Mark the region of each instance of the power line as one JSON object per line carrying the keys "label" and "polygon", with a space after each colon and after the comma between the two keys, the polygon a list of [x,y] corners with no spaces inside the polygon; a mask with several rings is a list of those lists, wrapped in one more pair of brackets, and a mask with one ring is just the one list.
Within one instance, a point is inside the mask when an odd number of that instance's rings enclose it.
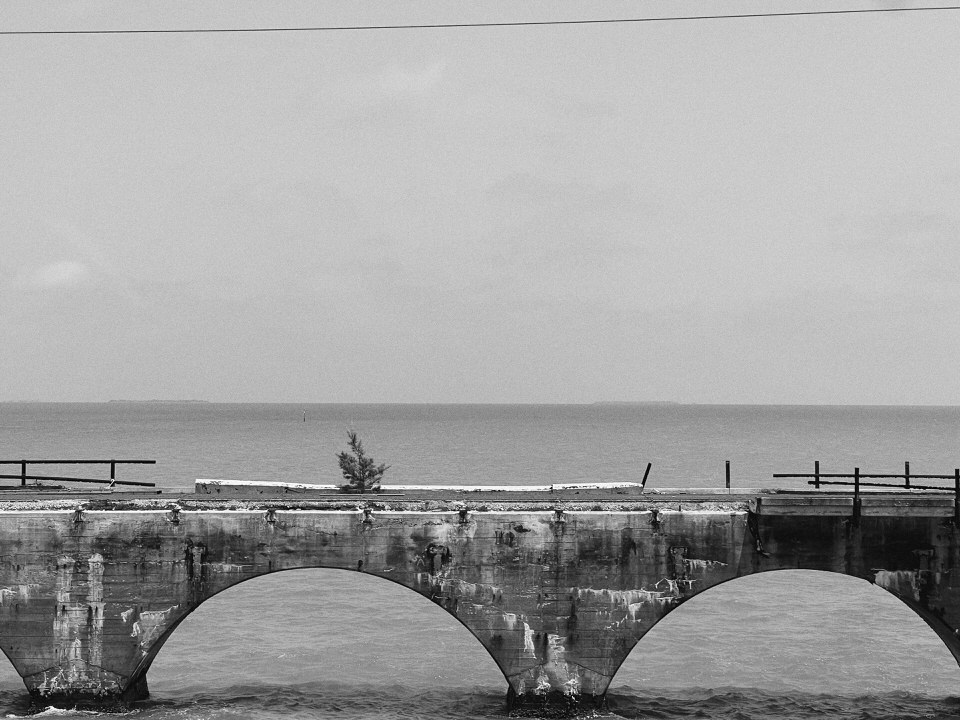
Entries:
{"label": "power line", "polygon": [[760,18],[866,14],[919,12],[960,10],[960,5],[941,6],[850,9],[761,13],[647,17],[633,18],[501,22],[414,24],[332,26],[255,27],[249,28],[137,29],[101,30],[1,30],[0,35],[102,35],[244,33],[314,32],[335,31],[399,30],[545,26],[619,24]]}

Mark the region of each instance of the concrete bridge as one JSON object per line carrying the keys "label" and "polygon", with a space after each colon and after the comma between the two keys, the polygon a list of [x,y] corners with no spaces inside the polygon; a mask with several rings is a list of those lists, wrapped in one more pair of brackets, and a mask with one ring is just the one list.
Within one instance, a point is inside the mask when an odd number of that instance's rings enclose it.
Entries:
{"label": "concrete bridge", "polygon": [[755,573],[783,569],[813,569],[848,574],[882,586],[920,614],[960,660],[960,555],[956,500],[952,494],[919,491],[852,496],[837,493],[770,491],[642,491],[634,486],[443,492],[393,488],[371,497],[334,494],[304,486],[261,486],[198,480],[197,494],[0,495],[0,645],[38,704],[68,706],[125,704],[147,697],[147,673],[158,652],[183,619],[207,599],[229,587],[264,574],[298,568],[342,568],[379,576],[426,596],[452,614],[478,638],[505,675],[510,707],[547,703],[600,705],[618,667],[645,633],[681,603],[719,583]]}

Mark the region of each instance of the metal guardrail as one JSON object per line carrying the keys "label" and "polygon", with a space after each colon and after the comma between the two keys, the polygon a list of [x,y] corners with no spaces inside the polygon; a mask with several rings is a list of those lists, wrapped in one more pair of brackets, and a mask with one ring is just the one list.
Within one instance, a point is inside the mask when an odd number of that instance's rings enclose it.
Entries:
{"label": "metal guardrail", "polygon": [[[845,473],[821,473],[819,460],[814,462],[814,473],[774,473],[773,478],[814,478],[806,483],[819,489],[820,485],[848,485],[876,487],[886,487],[900,489],[949,490],[954,488],[940,486],[911,484],[911,479],[942,479],[946,480],[955,479],[959,471],[955,470],[953,474],[911,474],[909,461],[904,462],[904,473],[862,473],[856,467],[853,474]],[[904,484],[862,482],[862,478],[880,479],[895,478],[903,478]],[[854,482],[848,482],[828,480],[822,478],[852,478]]]}
{"label": "metal guardrail", "polygon": [[[820,473],[820,461],[815,461],[814,473],[774,473],[773,478],[814,478],[806,483],[818,489],[823,485],[854,486],[854,521],[859,521],[861,506],[860,487],[867,487],[915,490],[938,490],[947,492],[952,491],[954,496],[954,521],[960,525],[960,468],[955,469],[953,474],[911,474],[909,462],[904,462],[904,473],[861,473],[859,467],[854,468],[854,474],[836,473]],[[953,487],[938,485],[923,485],[911,484],[911,479],[933,479],[954,480]],[[862,478],[880,479],[895,478],[903,478],[903,484],[872,482],[863,482]],[[852,482],[843,480],[825,480],[822,478],[852,478]]]}
{"label": "metal guardrail", "polygon": [[[60,482],[81,482],[106,484],[110,486],[121,485],[151,487],[155,487],[156,483],[137,481],[122,481],[116,479],[116,466],[124,464],[156,464],[156,460],[45,460],[0,460],[0,465],[20,465],[20,474],[0,474],[0,479],[19,479],[21,487],[26,486],[28,480],[46,480]],[[28,474],[28,465],[110,465],[110,479],[96,478],[83,478]]]}

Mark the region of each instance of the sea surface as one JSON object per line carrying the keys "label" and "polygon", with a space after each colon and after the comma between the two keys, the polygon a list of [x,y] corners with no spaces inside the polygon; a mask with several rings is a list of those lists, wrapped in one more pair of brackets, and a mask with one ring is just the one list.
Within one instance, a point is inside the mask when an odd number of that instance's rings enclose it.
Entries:
{"label": "sea surface", "polygon": [[[390,465],[386,483],[476,484],[640,480],[647,463],[652,463],[648,487],[723,487],[725,461],[730,461],[733,486],[802,486],[804,479],[773,479],[773,473],[809,473],[818,459],[823,472],[900,472],[909,460],[912,473],[949,474],[960,464],[960,407],[709,406],[646,404],[564,405],[341,405],[153,403],[58,404],[0,403],[0,459],[156,459],[155,466],[120,466],[117,478],[155,482],[166,488],[190,488],[197,477],[331,483],[339,481],[335,454],[346,447],[346,431],[357,430],[371,456]],[[145,720],[236,718],[387,718],[503,718],[506,683],[481,646],[458,622],[424,598],[400,586],[355,572],[317,569],[278,573],[242,584],[209,600],[182,624],[160,652],[148,676],[152,697],[131,713]],[[658,624],[633,651],[610,686],[611,718],[960,718],[960,668],[933,631],[885,591],[860,580],[826,573],[784,571],[736,580],[693,598]],[[29,700],[11,664],[0,659],[0,716],[15,717],[30,713]],[[36,466],[31,473],[105,475],[103,469]],[[98,713],[46,710],[43,716],[96,717]],[[17,473],[20,466],[3,466],[0,472]]]}

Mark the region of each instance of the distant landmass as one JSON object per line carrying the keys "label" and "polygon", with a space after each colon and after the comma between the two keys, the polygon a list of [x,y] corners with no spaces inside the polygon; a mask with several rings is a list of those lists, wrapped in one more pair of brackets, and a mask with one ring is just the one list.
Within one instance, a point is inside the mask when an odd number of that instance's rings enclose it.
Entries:
{"label": "distant landmass", "polygon": [[654,406],[677,405],[682,404],[677,401],[655,400],[639,400],[635,401],[623,400],[611,400],[607,401],[597,401],[592,404],[597,405],[615,405],[638,406]]}
{"label": "distant landmass", "polygon": [[205,400],[188,399],[186,400],[169,400],[157,399],[139,400],[117,399],[108,400],[108,403],[135,404],[209,404],[209,401]]}

